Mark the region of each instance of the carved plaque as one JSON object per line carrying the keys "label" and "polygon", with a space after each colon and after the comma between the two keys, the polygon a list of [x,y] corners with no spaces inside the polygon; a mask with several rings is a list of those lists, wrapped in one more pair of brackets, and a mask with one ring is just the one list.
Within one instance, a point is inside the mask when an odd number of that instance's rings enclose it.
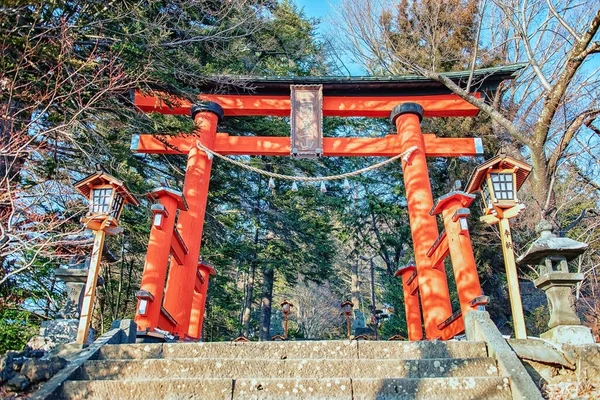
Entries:
{"label": "carved plaque", "polygon": [[322,85],[291,85],[291,155],[300,158],[314,158],[322,155],[323,147],[322,120]]}

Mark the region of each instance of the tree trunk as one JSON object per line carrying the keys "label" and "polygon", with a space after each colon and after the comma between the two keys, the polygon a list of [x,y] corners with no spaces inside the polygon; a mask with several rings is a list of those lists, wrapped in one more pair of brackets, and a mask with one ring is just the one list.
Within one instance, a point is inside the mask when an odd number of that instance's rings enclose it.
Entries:
{"label": "tree trunk", "polygon": [[260,340],[264,340],[266,341],[270,340],[270,323],[272,307],[272,301],[274,277],[274,269],[271,267],[265,267],[263,270],[263,285],[261,307],[260,334]]}
{"label": "tree trunk", "polygon": [[545,214],[551,210],[554,205],[553,202],[553,196],[548,197],[553,190],[551,186],[551,180],[547,166],[547,161],[545,156],[543,147],[537,147],[531,146],[531,157],[533,166],[532,177],[532,193],[537,206],[540,213],[540,217],[543,218]]}
{"label": "tree trunk", "polygon": [[242,317],[243,335],[248,338],[250,334],[250,325],[252,310],[253,292],[255,281],[256,264],[256,260],[252,260],[251,264],[248,279],[246,286],[246,294],[244,307]]}
{"label": "tree trunk", "polygon": [[351,287],[351,300],[354,305],[354,310],[360,310],[360,298],[361,300],[359,275],[358,270],[359,270],[358,265],[358,258],[355,263],[352,264]]}
{"label": "tree trunk", "polygon": [[258,254],[257,253],[259,235],[258,226],[255,230],[254,241],[254,246],[253,257],[251,263],[245,288],[245,301],[244,306],[242,312],[242,319],[241,321],[243,329],[243,335],[248,338],[250,334],[250,323],[252,314],[253,292],[255,281],[255,277],[257,261]]}

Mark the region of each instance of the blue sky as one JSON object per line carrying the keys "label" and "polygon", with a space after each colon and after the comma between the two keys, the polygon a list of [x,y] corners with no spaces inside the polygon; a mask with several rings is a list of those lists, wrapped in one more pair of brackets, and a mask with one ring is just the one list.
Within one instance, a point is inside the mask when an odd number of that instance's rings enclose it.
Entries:
{"label": "blue sky", "polygon": [[[340,0],[293,0],[296,5],[301,9],[307,17],[320,19],[320,23],[318,29],[319,34],[324,35],[331,27],[327,19],[331,17],[332,9]],[[353,63],[346,57],[342,57],[345,67],[349,70],[351,75],[356,76],[366,75],[364,70],[358,65]]]}
{"label": "blue sky", "polygon": [[335,0],[295,0],[294,2],[301,8],[303,8],[305,13],[308,17],[319,18],[323,19],[330,11],[331,3],[335,4],[338,2]]}

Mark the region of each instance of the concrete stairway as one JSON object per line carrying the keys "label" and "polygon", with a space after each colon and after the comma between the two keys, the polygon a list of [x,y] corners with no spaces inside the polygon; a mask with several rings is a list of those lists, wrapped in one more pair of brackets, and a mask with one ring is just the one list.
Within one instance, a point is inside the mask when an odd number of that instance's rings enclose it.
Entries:
{"label": "concrete stairway", "polygon": [[301,341],[295,342],[207,343],[139,344],[105,345],[101,348],[96,358],[85,362],[60,389],[61,398],[71,399],[298,399],[511,399],[511,392],[508,378],[499,375],[495,360],[488,356],[485,343],[461,341],[439,342]]}

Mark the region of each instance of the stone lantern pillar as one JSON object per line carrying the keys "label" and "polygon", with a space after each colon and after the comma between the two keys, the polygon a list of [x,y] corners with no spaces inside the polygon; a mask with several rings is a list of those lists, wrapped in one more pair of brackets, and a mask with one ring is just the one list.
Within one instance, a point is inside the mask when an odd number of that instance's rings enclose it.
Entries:
{"label": "stone lantern pillar", "polygon": [[67,297],[67,301],[60,312],[61,316],[65,318],[79,319],[80,311],[80,299],[87,279],[88,269],[62,268],[56,268],[54,272],[55,277],[59,279],[65,283]]}
{"label": "stone lantern pillar", "polygon": [[594,339],[589,328],[581,325],[581,321],[575,312],[572,290],[584,277],[582,273],[570,273],[568,269],[568,262],[583,253],[587,249],[587,244],[567,238],[559,237],[552,233],[552,225],[543,219],[536,227],[536,232],[540,236],[517,261],[520,264],[537,265],[540,275],[534,282],[535,286],[544,291],[548,299],[550,318],[548,325],[550,330],[540,336],[555,343],[576,345],[594,343]]}

